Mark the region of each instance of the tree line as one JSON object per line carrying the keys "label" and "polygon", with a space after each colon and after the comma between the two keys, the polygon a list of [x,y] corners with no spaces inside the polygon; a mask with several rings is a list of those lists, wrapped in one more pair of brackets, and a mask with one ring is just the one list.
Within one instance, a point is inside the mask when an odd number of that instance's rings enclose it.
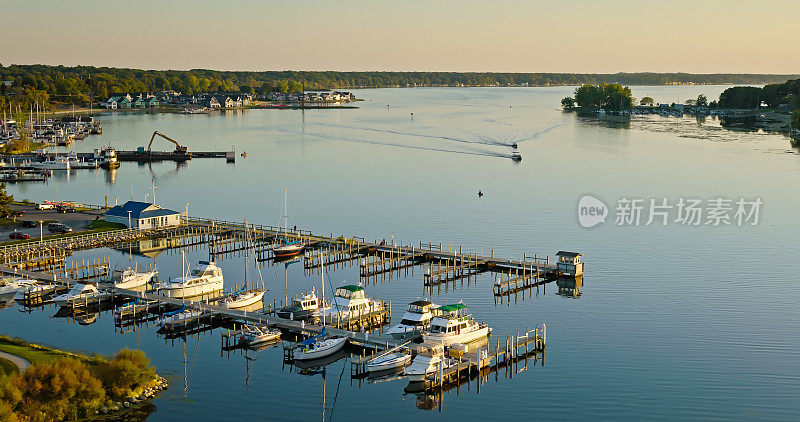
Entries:
{"label": "tree line", "polygon": [[165,90],[173,90],[188,94],[207,92],[246,92],[254,94],[276,91],[287,92],[302,90],[340,89],[366,87],[447,86],[532,86],[601,84],[646,85],[686,84],[760,84],[780,82],[787,79],[786,75],[760,74],[617,73],[613,74],[429,72],[378,72],[292,71],[221,71],[198,69],[185,71],[175,70],[149,70],[85,66],[17,65],[4,66],[0,65],[0,80],[10,82],[10,86],[0,85],[0,96],[23,95],[18,101],[49,101],[80,104],[104,100],[112,93],[137,92],[155,92]]}

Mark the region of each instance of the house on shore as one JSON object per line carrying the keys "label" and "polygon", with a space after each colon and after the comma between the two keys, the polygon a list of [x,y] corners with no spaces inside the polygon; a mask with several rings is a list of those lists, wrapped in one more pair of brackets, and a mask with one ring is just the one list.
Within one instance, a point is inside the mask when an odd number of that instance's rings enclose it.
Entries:
{"label": "house on shore", "polygon": [[180,212],[167,209],[154,204],[135,201],[129,201],[124,204],[115,206],[104,213],[104,217],[107,222],[123,224],[129,228],[148,229],[163,227],[176,226],[181,224],[181,214]]}

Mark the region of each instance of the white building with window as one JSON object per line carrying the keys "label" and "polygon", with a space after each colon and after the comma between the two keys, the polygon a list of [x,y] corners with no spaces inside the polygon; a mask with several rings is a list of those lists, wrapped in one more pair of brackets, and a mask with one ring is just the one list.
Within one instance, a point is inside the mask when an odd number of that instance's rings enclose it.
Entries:
{"label": "white building with window", "polygon": [[148,229],[163,227],[176,226],[181,224],[181,213],[176,211],[166,209],[157,205],[149,203],[133,201],[129,201],[122,205],[118,205],[110,209],[104,214],[105,220],[109,222],[123,224],[129,228]]}

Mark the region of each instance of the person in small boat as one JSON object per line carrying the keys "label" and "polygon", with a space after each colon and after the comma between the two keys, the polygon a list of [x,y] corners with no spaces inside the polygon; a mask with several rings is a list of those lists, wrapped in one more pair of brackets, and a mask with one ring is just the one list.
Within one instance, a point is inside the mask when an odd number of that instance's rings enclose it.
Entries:
{"label": "person in small boat", "polygon": [[479,190],[478,195],[480,197],[482,197],[484,195],[481,190]]}

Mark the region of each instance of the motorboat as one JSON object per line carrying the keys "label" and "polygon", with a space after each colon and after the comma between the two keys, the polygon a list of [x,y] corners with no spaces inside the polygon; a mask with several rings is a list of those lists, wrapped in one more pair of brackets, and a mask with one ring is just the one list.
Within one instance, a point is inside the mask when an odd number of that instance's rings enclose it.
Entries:
{"label": "motorboat", "polygon": [[116,269],[112,271],[112,275],[108,280],[114,287],[122,289],[133,289],[147,285],[157,273],[157,271],[138,272],[132,268],[127,268],[125,269]]}
{"label": "motorboat", "polygon": [[313,288],[310,292],[306,292],[298,298],[292,299],[292,305],[280,308],[276,312],[277,316],[285,319],[300,320],[307,319],[315,315],[321,307],[321,300],[316,296],[316,292]]}
{"label": "motorboat", "polygon": [[69,159],[65,157],[57,157],[39,162],[31,162],[28,166],[35,169],[56,170],[63,170],[67,171],[71,169],[71,164]]}
{"label": "motorboat", "polygon": [[263,301],[263,297],[265,293],[265,290],[258,290],[260,289],[246,291],[243,289],[234,293],[230,296],[220,301],[219,305],[226,308],[233,309],[246,307]]}
{"label": "motorboat", "polygon": [[425,329],[427,329],[433,316],[432,310],[439,306],[427,300],[420,300],[409,303],[407,311],[403,315],[400,323],[390,328],[386,333],[399,340],[415,333],[419,334]]}
{"label": "motorboat", "polygon": [[384,354],[368,362],[366,366],[367,371],[372,373],[391,370],[406,367],[411,361],[413,356],[409,353],[406,353],[402,351]]}
{"label": "motorboat", "polygon": [[381,301],[367,298],[363,287],[356,285],[344,285],[335,290],[333,302],[329,308],[320,310],[319,314],[323,321],[339,320],[344,321],[364,315],[368,315],[373,312],[383,310],[385,306]]}
{"label": "motorboat", "polygon": [[523,159],[522,158],[521,154],[517,151],[512,151],[510,159],[511,157],[512,161],[519,162]]}
{"label": "motorboat", "polygon": [[203,295],[222,290],[224,282],[222,271],[214,262],[208,261],[199,261],[198,267],[191,271],[190,275],[176,278],[159,283],[159,289],[164,296],[175,298],[183,298]]}
{"label": "motorboat", "polygon": [[294,360],[301,361],[305,361],[327,357],[341,350],[347,342],[347,337],[328,336],[324,327],[322,332],[318,335],[305,340],[297,346],[294,352]]}
{"label": "motorboat", "polygon": [[89,284],[76,283],[69,292],[57,296],[52,299],[54,303],[60,306],[69,306],[77,302],[89,302],[103,299],[109,297],[110,293],[99,291],[96,286]]}
{"label": "motorboat", "polygon": [[239,343],[247,347],[253,347],[265,343],[281,339],[280,338],[281,330],[277,329],[272,329],[265,327],[251,326],[248,330],[242,333],[239,338]]}
{"label": "motorboat", "polygon": [[422,336],[425,342],[436,344],[441,344],[447,346],[457,343],[467,343],[487,337],[490,333],[491,329],[487,324],[475,321],[472,317],[467,306],[463,304],[459,303],[457,304],[443,305],[433,310],[434,317],[431,320],[430,326],[428,330],[423,331]]}
{"label": "motorboat", "polygon": [[120,164],[118,160],[117,153],[115,149],[109,146],[103,148],[98,152],[97,148],[94,155],[96,162],[99,162],[99,167],[106,169],[115,169],[120,167]]}
{"label": "motorboat", "polygon": [[429,375],[448,368],[453,365],[457,364],[457,360],[444,356],[443,347],[439,345],[423,351],[416,355],[410,365],[405,368],[403,375],[413,382],[424,382]]}
{"label": "motorboat", "polygon": [[38,282],[35,280],[11,277],[3,277],[0,281],[0,297],[10,296],[15,296],[18,292],[23,291],[27,288],[36,284]]}
{"label": "motorboat", "polygon": [[20,301],[24,301],[28,297],[46,292],[51,292],[55,290],[57,286],[54,284],[47,284],[35,283],[24,287],[16,292],[14,296],[14,300]]}

